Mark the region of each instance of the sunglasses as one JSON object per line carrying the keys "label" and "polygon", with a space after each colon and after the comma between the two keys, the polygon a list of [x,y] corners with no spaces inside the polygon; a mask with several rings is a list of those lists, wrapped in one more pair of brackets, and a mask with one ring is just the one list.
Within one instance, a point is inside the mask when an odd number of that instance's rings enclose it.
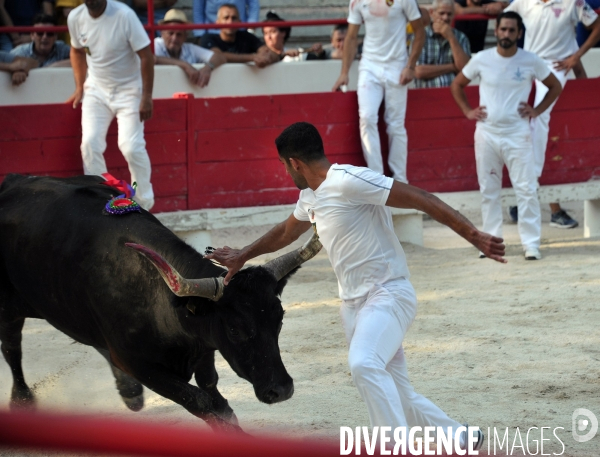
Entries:
{"label": "sunglasses", "polygon": [[55,32],[49,32],[45,31],[47,32],[35,32],[35,34],[39,37],[43,37],[45,34],[48,37],[53,37],[55,36]]}

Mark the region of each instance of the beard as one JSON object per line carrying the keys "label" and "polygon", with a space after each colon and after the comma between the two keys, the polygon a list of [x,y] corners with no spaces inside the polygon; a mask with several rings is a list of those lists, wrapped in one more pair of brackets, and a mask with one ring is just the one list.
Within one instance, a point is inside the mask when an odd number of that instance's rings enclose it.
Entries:
{"label": "beard", "polygon": [[516,44],[516,40],[514,41],[511,40],[507,38],[502,38],[504,39],[498,39],[498,41],[497,41],[500,47],[501,47],[504,49],[508,49],[512,47]]}

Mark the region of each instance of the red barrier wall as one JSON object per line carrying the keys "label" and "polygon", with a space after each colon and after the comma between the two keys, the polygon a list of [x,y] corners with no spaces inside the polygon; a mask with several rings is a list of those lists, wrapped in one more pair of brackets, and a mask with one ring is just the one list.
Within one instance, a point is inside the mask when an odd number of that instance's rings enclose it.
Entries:
{"label": "red barrier wall", "polygon": [[[154,212],[213,207],[236,207],[293,203],[298,192],[277,159],[274,140],[281,130],[293,122],[306,121],[315,124],[323,136],[326,152],[333,162],[364,165],[359,138],[356,93],[339,93],[308,94],[198,99],[190,98],[155,100],[155,115],[146,125],[146,139],[153,168],[152,180],[157,198]],[[409,139],[408,178],[412,184],[433,192],[476,190],[477,186],[473,148],[474,122],[466,120],[455,104],[448,88],[409,90],[406,125]],[[62,105],[10,106],[0,109],[0,180],[9,172],[44,175],[64,176],[82,173],[79,147],[81,135],[80,111]],[[600,130],[597,125],[600,109],[600,86],[597,79],[570,81],[553,111],[546,164],[541,184],[581,182],[600,177]],[[109,170],[115,177],[129,179],[126,163],[118,151],[116,126],[113,122],[108,133],[106,158]],[[477,87],[468,87],[467,91],[473,105],[477,105]],[[387,142],[382,125],[382,140]]]}

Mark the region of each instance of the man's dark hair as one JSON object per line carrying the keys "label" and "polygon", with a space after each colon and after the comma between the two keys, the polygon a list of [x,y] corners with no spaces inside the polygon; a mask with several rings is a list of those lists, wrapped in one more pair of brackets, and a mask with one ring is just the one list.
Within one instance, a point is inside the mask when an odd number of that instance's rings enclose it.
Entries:
{"label": "man's dark hair", "polygon": [[33,19],[32,23],[33,25],[38,24],[44,24],[42,23],[57,25],[57,21],[54,17],[47,14],[42,13],[38,13]]}
{"label": "man's dark hair", "polygon": [[238,8],[235,4],[231,3],[224,3],[219,7],[218,11],[222,9],[223,8],[228,8],[236,10],[239,16],[240,13]]}
{"label": "man's dark hair", "polygon": [[517,21],[518,32],[524,30],[523,20],[521,16],[517,13],[513,11],[507,11],[509,12],[504,12],[497,16],[496,25],[496,29],[500,24],[502,19],[512,19]]}
{"label": "man's dark hair", "polygon": [[[271,22],[278,21],[285,22],[285,20],[279,16],[279,15],[272,11],[268,11],[266,14],[266,20],[263,22]],[[291,28],[289,27],[277,27],[280,31],[284,32],[285,36],[284,37],[284,42],[288,42],[287,41],[290,36],[291,32]]]}
{"label": "man's dark hair", "polygon": [[348,29],[348,25],[347,23],[343,23],[341,24],[336,24],[332,32],[332,36],[336,31],[347,31]]}
{"label": "man's dark hair", "polygon": [[308,163],[321,160],[325,157],[322,139],[318,131],[312,124],[305,122],[298,122],[289,126],[276,138],[275,142],[279,155],[287,161],[292,157],[300,160],[303,162]]}

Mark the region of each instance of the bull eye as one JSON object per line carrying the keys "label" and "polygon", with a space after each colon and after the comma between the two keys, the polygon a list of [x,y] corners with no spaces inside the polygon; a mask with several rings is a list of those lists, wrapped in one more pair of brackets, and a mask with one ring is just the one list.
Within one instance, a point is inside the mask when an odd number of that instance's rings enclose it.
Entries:
{"label": "bull eye", "polygon": [[230,328],[230,331],[231,335],[236,336],[240,335],[239,334],[239,333],[236,329],[232,328]]}

